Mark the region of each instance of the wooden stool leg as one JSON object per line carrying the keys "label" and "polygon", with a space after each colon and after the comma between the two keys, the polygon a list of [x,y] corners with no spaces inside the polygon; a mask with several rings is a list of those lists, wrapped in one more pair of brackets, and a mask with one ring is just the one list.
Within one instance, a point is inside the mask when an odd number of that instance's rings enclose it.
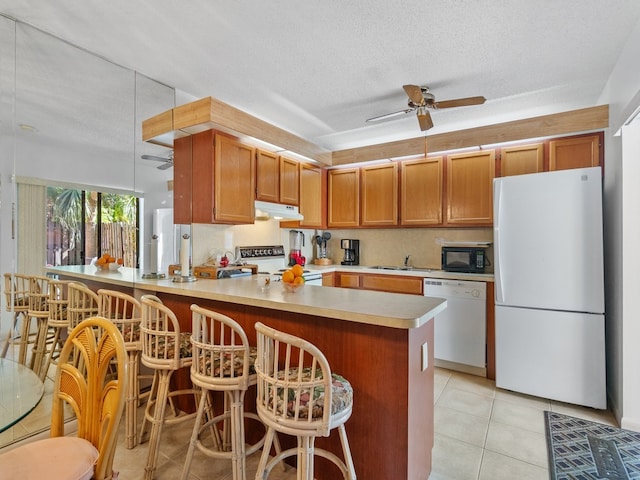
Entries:
{"label": "wooden stool leg", "polygon": [[125,424],[126,444],[128,449],[135,448],[137,441],[136,429],[137,423],[137,400],[138,364],[139,352],[136,350],[128,351],[129,375],[127,389],[127,393],[125,417]]}
{"label": "wooden stool leg", "polygon": [[159,373],[156,371],[153,376],[151,389],[149,395],[147,403],[145,407],[145,412],[139,434],[138,440],[138,444],[142,443],[145,441],[144,437],[146,433],[149,420],[147,418],[153,418],[152,409],[154,407],[154,403],[158,395],[158,377]]}
{"label": "wooden stool leg", "polygon": [[157,370],[156,373],[158,377],[158,386],[152,423],[149,444],[147,463],[145,470],[145,480],[151,480],[156,466],[160,443],[160,437],[164,421],[166,407],[169,388],[169,383],[172,371],[162,370]]}
{"label": "wooden stool leg", "polygon": [[189,446],[182,473],[181,480],[187,480],[189,473],[194,451],[196,447],[200,430],[202,424],[202,420],[205,408],[208,408],[208,393],[206,390],[202,390],[194,426],[190,440]]}
{"label": "wooden stool leg", "polygon": [[245,442],[244,419],[244,408],[243,401],[244,391],[233,391],[229,393],[230,401],[231,444],[233,454],[232,463],[233,480],[246,480],[246,459]]}

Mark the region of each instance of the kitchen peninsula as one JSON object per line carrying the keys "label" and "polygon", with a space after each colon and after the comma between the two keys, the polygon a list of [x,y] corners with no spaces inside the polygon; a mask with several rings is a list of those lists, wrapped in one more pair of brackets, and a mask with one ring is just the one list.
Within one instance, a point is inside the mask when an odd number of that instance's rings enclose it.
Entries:
{"label": "kitchen peninsula", "polygon": [[[431,468],[431,452],[433,445],[433,317],[446,307],[446,301],[436,298],[348,289],[307,286],[296,292],[287,292],[278,281],[265,288],[264,276],[258,275],[218,280],[201,280],[189,283],[175,283],[170,279],[143,279],[137,270],[126,268],[113,272],[103,272],[91,266],[48,267],[48,272],[64,279],[83,281],[92,289],[105,288],[116,289],[138,296],[152,292],[175,312],[183,329],[190,332],[191,318],[189,308],[192,303],[221,312],[235,319],[246,331],[251,343],[255,343],[254,323],[260,321],[275,328],[307,339],[323,351],[333,370],[345,376],[355,389],[353,413],[346,426],[358,478],[428,479]],[[335,472],[325,460],[318,459],[316,475],[319,480],[335,479]],[[340,454],[339,439],[333,436],[316,440],[319,446]]]}

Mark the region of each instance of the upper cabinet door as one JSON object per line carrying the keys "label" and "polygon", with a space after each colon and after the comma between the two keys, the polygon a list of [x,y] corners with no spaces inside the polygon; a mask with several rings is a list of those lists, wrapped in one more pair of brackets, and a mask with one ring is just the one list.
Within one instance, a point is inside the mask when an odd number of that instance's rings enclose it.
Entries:
{"label": "upper cabinet door", "polygon": [[299,222],[301,227],[319,228],[320,229],[325,227],[325,203],[324,199],[326,186],[325,173],[323,169],[307,164],[302,163],[300,173],[300,212],[305,218]]}
{"label": "upper cabinet door", "polygon": [[597,166],[601,164],[601,142],[602,134],[589,135],[549,141],[549,170],[559,170]]}
{"label": "upper cabinet door", "polygon": [[447,187],[446,197],[447,201],[446,211],[447,211],[446,223],[454,225],[492,225],[493,217],[493,181],[495,174],[495,150],[490,150],[483,151],[448,155],[446,167]]}
{"label": "upper cabinet door", "polygon": [[299,163],[295,160],[280,156],[280,192],[279,199],[280,203],[292,205],[298,205],[300,200],[299,194],[300,190],[300,168]]}
{"label": "upper cabinet door", "polygon": [[505,147],[501,149],[500,170],[500,177],[543,172],[544,167],[544,154],[543,143],[537,143],[535,144]]}
{"label": "upper cabinet door", "polygon": [[363,167],[360,169],[361,175],[361,188],[360,192],[361,208],[361,226],[390,226],[397,225],[398,209],[398,164],[395,162]]}
{"label": "upper cabinet door", "polygon": [[[243,144],[235,138],[220,134],[216,134],[215,143],[215,152],[214,187],[215,203],[214,218],[215,222],[236,224],[249,223],[254,223],[255,217],[255,149]],[[194,204],[198,199],[194,198]]]}
{"label": "upper cabinet door", "polygon": [[192,140],[190,136],[174,140],[173,192],[174,224],[192,224],[191,208],[192,177]]}
{"label": "upper cabinet door", "polygon": [[401,180],[400,195],[400,225],[440,225],[442,221],[442,202],[443,156],[401,161],[400,166],[400,176]]}
{"label": "upper cabinet door", "polygon": [[328,227],[337,228],[358,227],[360,218],[359,213],[359,199],[360,195],[359,172],[359,168],[342,169],[330,170],[328,174]]}
{"label": "upper cabinet door", "polygon": [[256,199],[269,202],[280,202],[280,161],[278,156],[273,153],[261,150],[257,150],[256,155]]}

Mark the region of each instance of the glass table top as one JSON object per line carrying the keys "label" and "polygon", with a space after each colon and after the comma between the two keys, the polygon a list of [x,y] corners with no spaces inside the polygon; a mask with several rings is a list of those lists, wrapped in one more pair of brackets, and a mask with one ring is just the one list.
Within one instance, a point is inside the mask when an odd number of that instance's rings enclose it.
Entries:
{"label": "glass table top", "polygon": [[7,359],[0,358],[0,432],[1,432],[12,426],[32,411],[38,404],[43,397],[44,389],[44,384],[32,370],[25,366]]}

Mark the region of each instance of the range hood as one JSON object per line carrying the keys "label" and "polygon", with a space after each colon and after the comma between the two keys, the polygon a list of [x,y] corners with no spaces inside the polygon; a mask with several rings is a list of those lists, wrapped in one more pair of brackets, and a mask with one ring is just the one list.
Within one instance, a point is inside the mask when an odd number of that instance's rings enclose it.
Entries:
{"label": "range hood", "polygon": [[286,205],[261,201],[255,201],[255,214],[256,220],[267,220],[271,219],[284,220],[301,220],[304,218],[302,214],[300,214],[297,206]]}

